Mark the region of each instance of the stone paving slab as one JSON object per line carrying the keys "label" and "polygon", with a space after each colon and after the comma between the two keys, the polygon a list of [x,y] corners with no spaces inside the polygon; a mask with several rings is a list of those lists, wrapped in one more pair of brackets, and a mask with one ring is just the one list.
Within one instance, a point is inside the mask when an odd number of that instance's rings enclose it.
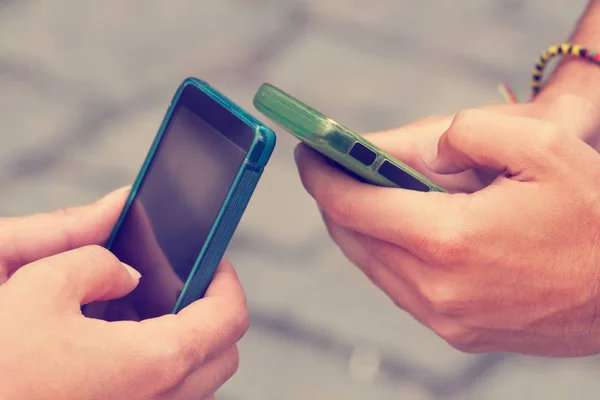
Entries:
{"label": "stone paving slab", "polygon": [[[205,79],[250,111],[253,93],[262,81],[273,82],[360,133],[391,128],[424,116],[502,100],[495,86],[506,79],[525,95],[531,69],[540,49],[566,39],[585,1],[558,2],[552,9],[544,0],[464,0],[460,2],[391,0],[310,0],[130,1],[80,2],[73,0],[0,2],[0,116],[5,134],[0,135],[0,215],[18,215],[92,201],[113,188],[131,182],[139,168],[177,84],[190,74]],[[241,344],[242,364],[238,375],[221,390],[222,399],[485,399],[526,398],[563,399],[572,394],[582,399],[597,398],[598,357],[576,360],[549,360],[498,354],[476,356],[459,353],[396,308],[350,264],[328,238],[313,202],[301,188],[291,153],[297,141],[279,130],[278,146],[229,249],[247,292],[253,325]]]}

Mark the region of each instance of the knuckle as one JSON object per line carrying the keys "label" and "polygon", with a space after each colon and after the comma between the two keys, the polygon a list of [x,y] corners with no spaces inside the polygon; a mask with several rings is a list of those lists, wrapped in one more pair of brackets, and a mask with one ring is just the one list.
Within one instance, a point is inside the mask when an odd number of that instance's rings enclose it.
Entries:
{"label": "knuckle", "polygon": [[[73,291],[81,273],[81,268],[86,268],[94,270],[102,269],[103,271],[114,272],[120,272],[123,270],[119,261],[111,252],[101,246],[93,245],[82,247],[60,254],[51,257],[52,261],[48,260],[48,262],[42,260],[34,263],[36,280],[53,293],[64,293]],[[104,274],[96,279],[108,279],[112,274]]]}
{"label": "knuckle", "polygon": [[465,124],[469,124],[473,120],[477,119],[481,115],[485,112],[474,108],[469,108],[471,109],[467,109],[460,111],[455,114],[453,121],[453,125],[461,126]]}
{"label": "knuckle", "polygon": [[92,263],[96,265],[104,265],[113,266],[119,264],[118,260],[110,251],[105,248],[98,245],[90,245],[77,249],[80,255],[85,257],[88,263]]}
{"label": "knuckle", "polygon": [[230,303],[224,305],[229,311],[231,316],[230,319],[230,327],[231,331],[236,333],[236,336],[240,338],[244,336],[249,329],[250,325],[250,318],[249,311],[244,301],[239,301],[238,304],[233,305]]}
{"label": "knuckle", "polygon": [[91,245],[72,250],[65,253],[55,255],[46,260],[40,260],[34,263],[35,273],[36,279],[51,290],[61,293],[72,291],[75,282],[81,272],[80,268],[87,268],[96,269],[100,267],[105,268],[110,268],[119,264],[115,257],[107,250],[99,246]]}
{"label": "knuckle", "polygon": [[468,148],[473,148],[482,129],[485,129],[489,121],[490,112],[478,109],[468,109],[459,112],[455,115],[449,127],[440,139],[445,142],[445,146],[461,153],[466,152]]}
{"label": "knuckle", "polygon": [[448,130],[444,134],[441,139],[445,138],[446,143],[449,147],[454,148],[460,148],[460,144],[462,137],[462,124],[457,124],[455,120]]}
{"label": "knuckle", "polygon": [[246,302],[241,299],[235,302],[218,299],[218,302],[214,303],[215,311],[221,317],[218,322],[207,322],[207,324],[212,324],[212,329],[224,332],[228,343],[234,343],[240,340],[248,332],[250,325],[250,317]]}
{"label": "knuckle", "polygon": [[70,289],[72,280],[70,274],[60,272],[53,268],[48,268],[46,264],[41,263],[35,265],[35,272],[36,282],[40,283],[45,288],[53,293],[63,293]]}
{"label": "knuckle", "polygon": [[562,153],[565,147],[565,141],[568,137],[566,132],[563,128],[556,124],[551,122],[543,121],[544,127],[534,134],[537,136],[537,147],[542,151],[545,156],[557,155]]}
{"label": "knuckle", "polygon": [[434,328],[434,332],[451,346],[457,350],[467,353],[472,353],[477,350],[476,335],[468,329],[455,323],[445,321]]}
{"label": "knuckle", "polygon": [[[354,264],[356,264],[369,281],[381,288],[381,283],[386,277],[382,276],[383,269],[380,261],[373,256],[367,253],[363,256],[357,257],[349,257],[350,252],[346,250],[344,253]],[[396,302],[395,296],[392,296],[395,305],[400,307],[400,304]]]}
{"label": "knuckle", "polygon": [[426,253],[430,255],[432,261],[436,264],[443,267],[454,268],[459,267],[472,257],[472,249],[470,242],[470,233],[466,230],[458,228],[441,228],[424,239],[423,247],[425,248]]}
{"label": "knuckle", "polygon": [[462,139],[462,138],[469,130],[468,128],[472,125],[473,121],[477,121],[485,112],[480,110],[474,109],[467,109],[459,112],[455,114],[451,124],[446,133],[448,142],[451,145],[455,144]]}
{"label": "knuckle", "polygon": [[57,218],[64,219],[75,219],[76,217],[76,209],[74,208],[64,208],[56,210],[50,212],[50,214]]}
{"label": "knuckle", "polygon": [[240,363],[240,359],[239,352],[237,345],[233,345],[225,354],[225,364],[223,374],[226,381],[230,378],[238,371]]}
{"label": "knuckle", "polygon": [[322,219],[324,223],[326,230],[328,234],[335,243],[339,246],[341,242],[341,229],[339,225],[332,220],[330,216],[325,213],[322,214]]}
{"label": "knuckle", "polygon": [[242,336],[246,334],[249,329],[250,325],[250,317],[249,312],[245,304],[238,307],[235,314],[233,327]]}
{"label": "knuckle", "polygon": [[105,248],[97,245],[92,245],[79,249],[83,251],[82,255],[86,258],[85,263],[103,271],[107,272],[107,276],[114,276],[114,274],[121,274],[125,272],[118,258],[111,252]]}
{"label": "knuckle", "polygon": [[457,338],[457,340],[449,341],[447,341],[448,344],[455,349],[459,351],[464,353],[468,353],[472,354],[477,352],[476,350],[477,348],[468,341],[467,341],[462,338]]}
{"label": "knuckle", "polygon": [[158,358],[162,359],[167,364],[172,366],[174,371],[179,371],[185,368],[177,368],[181,367],[189,365],[188,359],[185,355],[189,354],[186,342],[180,335],[171,335],[171,339],[164,341],[158,352]]}
{"label": "knuckle", "polygon": [[185,341],[178,334],[172,334],[168,340],[154,341],[152,345],[153,351],[152,361],[148,363],[149,369],[146,374],[145,378],[150,382],[154,382],[158,390],[162,391],[166,391],[177,385],[186,378],[194,368],[193,355],[197,355],[198,350],[194,348],[194,352],[188,350],[185,345]]}
{"label": "knuckle", "polygon": [[302,167],[300,167],[300,176],[302,184],[306,190],[322,208],[328,208],[337,198],[335,185],[321,181],[314,171],[309,171]]}
{"label": "knuckle", "polygon": [[332,196],[332,197],[329,201],[322,203],[322,205],[327,216],[330,220],[340,225],[344,226],[350,221],[354,220],[356,214],[355,209],[352,202],[345,201],[341,201],[339,195],[337,198]]}
{"label": "knuckle", "polygon": [[420,289],[425,299],[436,314],[446,317],[457,317],[461,315],[464,308],[464,304],[463,293],[455,284],[447,282],[430,284]]}

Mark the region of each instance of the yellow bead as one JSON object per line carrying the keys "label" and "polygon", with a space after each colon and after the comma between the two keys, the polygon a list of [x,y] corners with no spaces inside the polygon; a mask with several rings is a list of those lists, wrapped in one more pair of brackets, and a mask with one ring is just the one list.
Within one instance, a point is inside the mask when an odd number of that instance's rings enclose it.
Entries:
{"label": "yellow bead", "polygon": [[551,56],[551,54],[546,51],[544,51],[541,56],[541,59],[545,62],[547,62]]}

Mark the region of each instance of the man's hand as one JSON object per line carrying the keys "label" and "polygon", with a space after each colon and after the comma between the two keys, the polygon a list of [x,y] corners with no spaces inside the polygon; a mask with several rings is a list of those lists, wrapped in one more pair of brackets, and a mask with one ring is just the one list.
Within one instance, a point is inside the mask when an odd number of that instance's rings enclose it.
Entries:
{"label": "man's hand", "polygon": [[236,371],[238,364],[237,342],[247,330],[248,320],[244,294],[233,268],[226,261],[220,266],[205,298],[194,303],[177,314],[136,322],[109,322],[83,317],[79,306],[95,301],[110,300],[126,295],[138,285],[139,273],[121,263],[107,250],[98,246],[86,246],[28,264],[19,269],[0,289],[0,382],[0,398],[15,399],[180,399],[205,398],[213,393]]}
{"label": "man's hand", "polygon": [[[406,125],[400,128],[364,135],[367,139],[417,170],[451,192],[472,192],[487,186],[498,174],[482,166],[477,166],[472,170],[462,172],[454,174],[440,174],[428,168],[423,161],[423,157],[427,157],[431,152],[436,150],[438,138],[448,129],[453,120],[454,115],[443,115],[426,118]],[[574,136],[584,141],[600,151],[600,111],[593,107],[591,103],[583,98],[569,94],[552,97],[548,95],[540,98],[530,103],[514,104],[497,104],[485,106],[478,109],[502,115],[528,117],[557,124]]]}
{"label": "man's hand", "polygon": [[[391,297],[393,301],[458,349],[469,352],[507,351],[550,356],[578,356],[600,352],[600,322],[597,318],[600,302],[600,154],[556,123],[529,117],[505,115],[496,111],[475,110],[459,113],[439,140],[439,154],[431,163],[419,153],[419,169],[434,171],[428,173],[441,184],[461,189],[471,184],[474,193],[428,193],[371,186],[357,181],[329,165],[317,154],[304,146],[298,147],[297,158],[303,184],[319,205],[330,234],[349,259],[359,266],[371,280]],[[488,171],[497,177],[489,185],[479,190],[472,174],[473,169]],[[380,135],[378,143],[385,148],[395,140]]]}

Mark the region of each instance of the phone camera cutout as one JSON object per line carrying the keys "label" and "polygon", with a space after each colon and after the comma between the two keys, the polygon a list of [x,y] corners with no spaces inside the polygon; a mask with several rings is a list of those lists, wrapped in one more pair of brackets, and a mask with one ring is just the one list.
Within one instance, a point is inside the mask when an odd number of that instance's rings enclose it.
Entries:
{"label": "phone camera cutout", "polygon": [[366,166],[372,165],[375,161],[377,156],[375,152],[369,149],[361,143],[356,142],[350,150],[348,154]]}
{"label": "phone camera cutout", "polygon": [[429,187],[425,184],[406,172],[401,169],[387,160],[385,160],[381,165],[378,170],[379,174],[398,185],[400,187],[406,189],[419,191],[424,192],[429,192]]}

